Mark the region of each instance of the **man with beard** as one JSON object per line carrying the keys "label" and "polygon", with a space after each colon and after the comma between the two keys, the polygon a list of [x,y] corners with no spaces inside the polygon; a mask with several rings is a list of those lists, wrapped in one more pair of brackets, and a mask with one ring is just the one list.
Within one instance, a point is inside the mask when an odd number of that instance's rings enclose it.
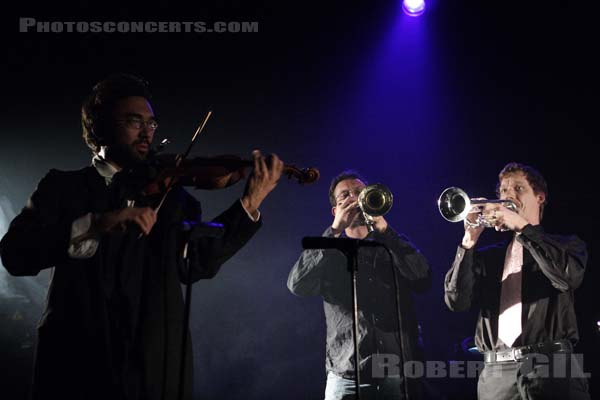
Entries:
{"label": "man with beard", "polygon": [[[333,179],[329,191],[333,222],[322,235],[326,237],[343,237],[359,239],[372,239],[385,245],[391,253],[382,248],[363,248],[358,253],[357,285],[359,316],[358,326],[359,336],[358,340],[360,357],[358,371],[361,381],[361,399],[409,399],[419,398],[422,392],[421,381],[403,376],[403,367],[406,362],[421,360],[417,344],[418,336],[417,324],[411,292],[424,292],[430,287],[431,279],[429,266],[425,258],[408,239],[391,228],[383,216],[374,217],[375,231],[369,232],[357,202],[358,196],[367,184],[366,180],[354,171],[345,171]],[[289,274],[288,287],[291,292],[300,296],[318,295],[323,297],[327,331],[326,356],[327,384],[325,392],[325,400],[347,400],[355,398],[355,380],[357,369],[354,363],[353,323],[352,316],[351,281],[345,257],[338,250],[305,250],[300,257]]]}
{"label": "man with beard", "polygon": [[445,278],[445,302],[452,311],[463,311],[475,307],[480,309],[475,339],[478,349],[484,353],[485,365],[478,380],[478,396],[479,400],[556,399],[589,399],[586,381],[583,376],[582,366],[572,354],[573,346],[579,339],[574,305],[574,292],[581,284],[587,259],[586,244],[574,235],[567,236],[546,233],[540,224],[548,195],[547,184],[542,175],[533,167],[517,163],[509,163],[500,171],[497,192],[500,199],[511,201],[517,209],[511,210],[506,204],[488,203],[480,215],[495,229],[511,231],[510,241],[480,249],[475,247],[485,227],[476,223],[477,214],[472,212],[465,222],[465,232],[451,268]]}
{"label": "man with beard", "polygon": [[[274,155],[268,162],[258,151],[254,151],[254,167],[242,196],[213,221],[225,225],[222,238],[201,238],[190,242],[181,228],[184,221],[201,221],[200,204],[179,185],[170,191],[159,212],[155,211],[140,193],[128,186],[137,182],[131,176],[144,180],[145,163],[158,125],[146,81],[134,76],[119,73],[97,84],[82,106],[83,137],[94,153],[92,165],[76,171],[51,170],[41,181],[24,209],[12,222],[0,245],[2,263],[12,275],[35,275],[44,269],[54,267],[45,311],[40,323],[34,376],[33,399],[173,399],[178,397],[183,329],[184,307],[181,286],[188,274],[183,261],[184,246],[190,259],[189,272],[191,281],[213,278],[223,263],[247,243],[262,224],[258,207],[276,185],[284,164]],[[192,350],[188,339],[185,359],[184,398],[190,399],[192,391]]]}

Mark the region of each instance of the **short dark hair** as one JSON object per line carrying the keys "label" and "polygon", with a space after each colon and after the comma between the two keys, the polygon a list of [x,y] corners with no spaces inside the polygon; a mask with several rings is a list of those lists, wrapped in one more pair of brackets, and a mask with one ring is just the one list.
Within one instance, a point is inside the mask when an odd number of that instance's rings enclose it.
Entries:
{"label": "short dark hair", "polygon": [[366,185],[369,183],[366,180],[360,173],[355,170],[345,170],[332,179],[329,190],[329,199],[332,206],[336,206],[336,201],[334,193],[336,187],[341,181],[349,179],[357,179],[361,181]]}
{"label": "short dark hair", "polygon": [[521,172],[526,178],[528,182],[531,186],[535,194],[544,193],[545,197],[545,201],[540,206],[540,221],[542,218],[545,205],[548,203],[548,189],[546,181],[538,170],[531,166],[515,162],[511,162],[503,167],[498,176],[499,181],[496,187],[496,193],[499,198],[500,181],[506,177],[507,175]]}
{"label": "short dark hair", "polygon": [[151,96],[147,81],[140,77],[133,75],[122,73],[117,73],[110,76],[95,85],[91,93],[84,101],[81,108],[82,136],[85,142],[95,154],[100,150],[100,146],[104,145],[108,137],[108,124],[110,123],[115,103],[119,100],[127,97],[140,96],[150,100]]}

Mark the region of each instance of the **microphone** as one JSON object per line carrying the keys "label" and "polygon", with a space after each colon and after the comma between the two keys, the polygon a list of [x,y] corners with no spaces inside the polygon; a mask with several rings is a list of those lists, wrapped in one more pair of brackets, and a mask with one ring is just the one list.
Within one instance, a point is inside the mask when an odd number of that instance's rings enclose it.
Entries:
{"label": "microphone", "polygon": [[355,239],[349,238],[337,238],[317,236],[318,237],[304,237],[302,240],[302,245],[304,249],[337,249],[343,251],[355,250],[359,247],[384,247],[384,245],[378,242],[370,240]]}
{"label": "microphone", "polygon": [[183,221],[181,224],[181,228],[183,232],[187,232],[189,235],[189,240],[194,240],[196,239],[209,237],[212,238],[220,238],[224,236],[225,232],[225,228],[223,224],[211,222]]}

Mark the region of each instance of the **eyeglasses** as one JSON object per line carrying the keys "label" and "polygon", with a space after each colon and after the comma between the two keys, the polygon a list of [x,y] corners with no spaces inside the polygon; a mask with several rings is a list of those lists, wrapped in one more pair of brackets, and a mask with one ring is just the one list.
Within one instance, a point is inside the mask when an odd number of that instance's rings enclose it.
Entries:
{"label": "eyeglasses", "polygon": [[362,190],[363,189],[354,189],[356,190],[348,191],[350,190],[345,190],[339,193],[337,197],[335,197],[336,202],[340,202],[345,200],[347,198],[352,194],[353,196],[357,198],[360,194]]}
{"label": "eyeglasses", "polygon": [[145,121],[139,118],[129,118],[125,119],[115,120],[118,122],[123,122],[125,126],[129,128],[134,129],[140,130],[146,127],[154,132],[158,127],[158,123],[156,120],[152,119]]}

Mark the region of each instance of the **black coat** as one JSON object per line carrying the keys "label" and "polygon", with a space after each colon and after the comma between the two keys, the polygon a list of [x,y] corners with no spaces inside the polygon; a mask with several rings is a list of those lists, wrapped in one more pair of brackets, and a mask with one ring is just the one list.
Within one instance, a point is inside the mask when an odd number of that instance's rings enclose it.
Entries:
{"label": "black coat", "polygon": [[[427,260],[407,237],[388,227],[384,233],[375,231],[367,237],[385,245],[389,252],[382,247],[364,247],[358,252],[357,297],[359,312],[358,326],[359,334],[358,343],[360,359],[359,369],[362,382],[374,384],[374,371],[383,371],[381,354],[398,356],[398,361],[389,363],[398,368],[398,372],[404,376],[404,366],[411,362],[423,360],[418,343],[418,328],[412,293],[423,293],[431,287],[431,273]],[[288,279],[288,289],[298,296],[323,296],[327,333],[326,370],[345,378],[354,379],[356,372],[354,357],[353,307],[351,291],[351,278],[347,268],[347,259],[339,250],[304,250],[290,272]],[[422,398],[421,379],[407,379],[406,398],[415,399]],[[329,226],[322,235],[326,237],[334,237]]]}
{"label": "black coat", "polygon": [[[522,286],[521,292],[522,312],[522,334],[513,342],[515,347],[544,342],[568,339],[575,344],[579,338],[575,310],[575,291],[582,283],[588,256],[586,244],[576,236],[555,235],[546,233],[541,225],[526,225],[517,238],[523,247]],[[465,249],[459,246],[453,263],[445,278],[445,302],[452,311],[463,311],[473,308],[480,308],[475,337],[476,346],[482,351],[493,351],[505,349],[506,345],[498,340],[498,320],[500,313],[500,301],[502,285],[502,277],[507,248],[510,243],[506,242],[479,249]]]}
{"label": "black coat", "polygon": [[[114,199],[111,189],[92,166],[80,170],[65,172],[52,170],[42,179],[27,205],[11,224],[9,230],[0,243],[3,266],[13,275],[35,275],[42,269],[54,267],[47,299],[47,306],[39,325],[33,392],[33,399],[174,399],[177,395],[182,334],[183,302],[181,287],[183,272],[182,250],[184,239],[178,227],[183,219],[200,220],[200,204],[182,188],[172,190],[158,215],[158,219],[149,236],[140,238],[126,233],[104,235],[94,256],[86,259],[71,258],[68,254],[71,227],[74,220],[89,213],[97,213],[122,207]],[[261,225],[250,220],[237,200],[233,205],[214,220],[225,225],[225,236],[221,239],[204,239],[194,242],[191,262],[192,280],[213,278],[223,263],[239,250],[253,235]],[[189,343],[186,358],[186,398],[190,398],[192,390],[192,351]]]}

